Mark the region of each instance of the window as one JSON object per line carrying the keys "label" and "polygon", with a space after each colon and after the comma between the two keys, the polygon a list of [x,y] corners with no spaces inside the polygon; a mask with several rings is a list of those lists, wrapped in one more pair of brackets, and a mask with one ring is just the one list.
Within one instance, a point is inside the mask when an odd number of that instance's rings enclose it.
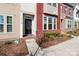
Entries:
{"label": "window", "polygon": [[53,3],[53,6],[56,7],[56,3]]}
{"label": "window", "polygon": [[13,22],[12,24],[13,18],[12,16],[8,16],[4,14],[5,15],[0,15],[0,32],[6,33],[7,32],[12,32],[13,28]]}
{"label": "window", "polygon": [[79,27],[79,21],[78,23],[78,29]]}
{"label": "window", "polygon": [[72,22],[70,21],[68,21],[68,28],[71,28],[72,24]]}
{"label": "window", "polygon": [[76,17],[79,18],[79,9],[76,13]]}
{"label": "window", "polygon": [[3,32],[4,30],[3,31],[4,27],[4,16],[0,15],[0,32]]}
{"label": "window", "polygon": [[52,17],[48,17],[48,29],[52,29]]}
{"label": "window", "polygon": [[54,18],[54,29],[56,29],[56,18]]}
{"label": "window", "polygon": [[71,15],[71,8],[69,8],[69,15]]}
{"label": "window", "polygon": [[77,28],[77,22],[75,20],[75,28]]}
{"label": "window", "polygon": [[57,6],[56,3],[48,3],[48,5],[56,7]]}
{"label": "window", "polygon": [[12,32],[12,16],[7,16],[7,32]]}
{"label": "window", "polygon": [[67,6],[64,6],[64,13],[67,14]]}
{"label": "window", "polygon": [[56,17],[52,16],[44,16],[44,23],[43,25],[44,27],[43,26],[44,30],[55,30],[56,28]]}
{"label": "window", "polygon": [[48,28],[47,27],[47,19],[48,18],[44,17],[44,29]]}
{"label": "window", "polygon": [[47,3],[48,5],[52,5],[52,3]]}

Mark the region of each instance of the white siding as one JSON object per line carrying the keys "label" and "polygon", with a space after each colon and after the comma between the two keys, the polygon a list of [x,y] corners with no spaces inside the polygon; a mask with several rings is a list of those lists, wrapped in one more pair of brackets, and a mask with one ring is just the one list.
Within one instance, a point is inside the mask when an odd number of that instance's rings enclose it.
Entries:
{"label": "white siding", "polygon": [[[32,21],[32,34],[36,35],[36,4],[34,3],[22,3],[20,5],[21,7],[21,11],[22,13],[34,15],[34,19]],[[23,32],[22,33],[22,29],[19,31],[21,32],[20,36],[22,36]],[[22,17],[21,19],[22,21],[20,23],[23,22],[23,19]],[[22,23],[21,28],[23,28],[23,23]]]}
{"label": "white siding", "polygon": [[44,13],[50,13],[48,14],[58,15],[58,5],[57,3],[57,7],[51,6],[45,3],[44,6]]}
{"label": "white siding", "polygon": [[76,17],[76,12],[77,10],[76,9],[79,9],[79,5],[76,5],[76,6],[74,10],[74,20],[79,21],[79,18]]}

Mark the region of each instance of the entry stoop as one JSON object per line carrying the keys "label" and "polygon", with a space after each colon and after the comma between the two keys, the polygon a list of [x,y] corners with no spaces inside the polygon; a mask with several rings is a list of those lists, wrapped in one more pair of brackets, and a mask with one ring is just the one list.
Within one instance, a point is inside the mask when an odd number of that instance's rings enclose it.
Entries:
{"label": "entry stoop", "polygon": [[22,39],[26,40],[27,39],[36,39],[36,36],[32,34],[30,34],[28,35],[23,37]]}

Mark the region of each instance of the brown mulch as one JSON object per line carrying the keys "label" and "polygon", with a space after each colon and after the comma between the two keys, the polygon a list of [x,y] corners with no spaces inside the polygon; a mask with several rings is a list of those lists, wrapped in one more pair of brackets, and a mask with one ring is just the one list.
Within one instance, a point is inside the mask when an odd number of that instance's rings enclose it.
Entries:
{"label": "brown mulch", "polygon": [[23,56],[28,54],[28,52],[26,44],[24,40],[20,40],[20,43],[18,44],[4,44],[0,46],[0,56]]}
{"label": "brown mulch", "polygon": [[44,42],[43,41],[41,45],[40,46],[40,47],[45,48],[58,44],[65,41],[71,39],[68,37],[62,37],[58,38],[53,39],[55,40],[51,40]]}

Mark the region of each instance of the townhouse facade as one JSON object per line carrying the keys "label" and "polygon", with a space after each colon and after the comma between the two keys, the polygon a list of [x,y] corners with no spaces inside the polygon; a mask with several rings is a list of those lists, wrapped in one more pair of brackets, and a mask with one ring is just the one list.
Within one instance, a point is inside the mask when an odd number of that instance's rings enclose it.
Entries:
{"label": "townhouse facade", "polygon": [[74,6],[70,4],[66,3],[62,3],[61,6],[61,12],[60,10],[61,14],[60,16],[61,18],[60,17],[61,23],[61,31],[66,31],[64,30],[68,31],[66,30],[71,30],[75,27],[73,26],[74,22]]}
{"label": "townhouse facade", "polygon": [[0,3],[0,39],[4,39],[15,38],[19,38],[20,34],[20,29],[19,31],[20,28],[19,23],[20,25],[20,20],[19,22],[20,18],[20,14],[19,16],[20,12],[19,14],[20,8],[21,7],[17,4],[12,4]]}
{"label": "townhouse facade", "polygon": [[76,4],[75,8],[74,9],[74,25],[75,29],[79,29],[79,4]]}
{"label": "townhouse facade", "polygon": [[42,32],[47,31],[60,31],[60,16],[57,15],[60,15],[60,12],[58,12],[60,9],[60,4],[54,3],[48,3],[42,4],[44,3],[38,3],[37,6],[37,34],[39,34],[39,36],[40,36]]}
{"label": "townhouse facade", "polygon": [[72,5],[63,3],[62,4],[58,3],[17,3],[19,4],[13,3],[15,4],[9,3],[2,3],[4,4],[0,4],[0,39],[12,39],[10,38],[14,39],[17,38],[21,38],[28,35],[32,34],[36,36],[39,35],[39,36],[43,33],[41,32],[48,31],[55,31],[59,32],[65,30],[74,28],[73,27],[73,23],[74,17],[73,19],[74,15],[73,16],[74,12],[74,7]]}
{"label": "townhouse facade", "polygon": [[[2,3],[4,4],[0,4],[0,39],[9,39],[14,38],[12,39],[17,38],[21,38],[30,34],[36,35],[40,33],[45,30],[47,31],[50,30],[59,30],[60,27],[57,25],[61,24],[57,22],[61,21],[56,19],[58,19],[58,4],[56,3],[45,3],[47,4],[41,3],[35,3],[37,4],[33,3],[25,3],[27,4],[23,3],[19,4],[13,3],[15,4],[7,3]],[[57,12],[54,12],[55,11]]]}
{"label": "townhouse facade", "polygon": [[36,35],[36,23],[37,25],[36,20],[36,4],[32,3],[34,4],[26,3],[28,4],[22,3],[24,4],[20,3],[22,4],[16,3],[18,4],[14,3],[13,4],[11,3],[2,3],[4,4],[0,4],[0,39],[14,39],[23,38],[21,37],[28,35],[26,34],[31,34]]}

